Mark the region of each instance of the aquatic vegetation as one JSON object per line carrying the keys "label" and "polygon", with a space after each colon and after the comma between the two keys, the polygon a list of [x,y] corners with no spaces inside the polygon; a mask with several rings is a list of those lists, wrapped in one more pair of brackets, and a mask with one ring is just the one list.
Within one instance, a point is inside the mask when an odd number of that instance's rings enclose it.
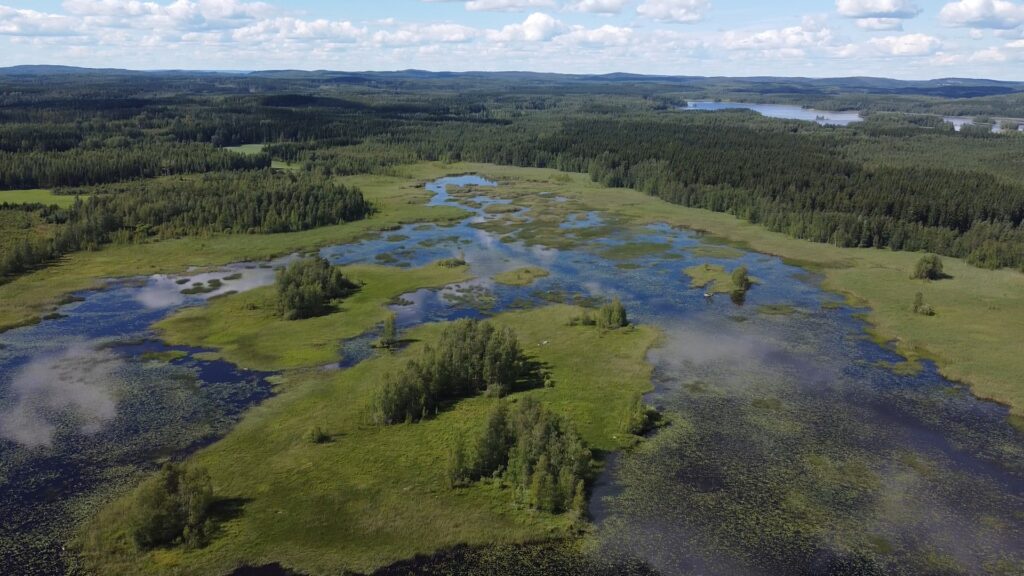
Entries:
{"label": "aquatic vegetation", "polygon": [[547,270],[537,267],[527,266],[510,270],[497,274],[493,277],[493,281],[503,284],[515,286],[527,286],[539,279],[551,275]]}
{"label": "aquatic vegetation", "polygon": [[757,312],[762,315],[781,316],[787,316],[797,312],[797,308],[791,305],[785,304],[765,304],[757,307]]}
{"label": "aquatic vegetation", "polygon": [[[758,283],[756,279],[746,277],[746,267],[738,267],[731,272],[727,271],[723,266],[712,264],[702,264],[686,268],[683,272],[691,279],[690,288],[704,288],[709,294],[726,293],[731,294],[738,293],[743,294],[752,283]],[[735,276],[736,271],[742,269],[743,273]]]}
{"label": "aquatic vegetation", "polygon": [[601,251],[601,255],[610,259],[631,259],[660,254],[668,251],[673,247],[669,244],[658,243],[650,242],[633,242],[620,245],[612,246]]}

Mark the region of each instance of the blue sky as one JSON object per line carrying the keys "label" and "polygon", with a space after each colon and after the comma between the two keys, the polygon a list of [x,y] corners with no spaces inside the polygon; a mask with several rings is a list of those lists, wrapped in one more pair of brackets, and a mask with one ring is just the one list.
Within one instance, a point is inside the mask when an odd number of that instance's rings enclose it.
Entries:
{"label": "blue sky", "polygon": [[813,76],[866,75],[916,79],[961,76],[1024,80],[1024,0],[815,0],[811,1],[717,0],[380,0],[362,1],[266,0],[0,0],[0,66],[44,63],[143,69],[171,68],[237,70],[283,68],[357,70],[429,69],[434,70],[526,70],[581,73],[626,72],[698,75],[766,75]]}

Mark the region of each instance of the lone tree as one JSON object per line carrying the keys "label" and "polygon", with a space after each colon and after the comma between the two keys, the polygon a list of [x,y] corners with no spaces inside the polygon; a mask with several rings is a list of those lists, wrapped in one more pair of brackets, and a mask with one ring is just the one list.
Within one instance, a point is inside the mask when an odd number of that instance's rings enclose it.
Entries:
{"label": "lone tree", "polygon": [[379,346],[383,348],[393,348],[398,342],[396,322],[396,315],[391,313],[385,318],[382,335],[379,341]]}
{"label": "lone tree", "polygon": [[735,290],[744,292],[750,288],[751,282],[749,277],[748,270],[745,266],[739,266],[732,272],[731,279],[734,289]]}
{"label": "lone tree", "polygon": [[935,254],[926,254],[919,259],[916,265],[911,277],[917,279],[938,280],[944,277],[942,258]]}

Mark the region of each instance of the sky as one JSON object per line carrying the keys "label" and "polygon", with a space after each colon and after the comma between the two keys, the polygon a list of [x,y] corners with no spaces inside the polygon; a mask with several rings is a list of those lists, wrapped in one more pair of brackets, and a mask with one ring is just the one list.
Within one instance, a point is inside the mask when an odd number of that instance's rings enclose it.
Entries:
{"label": "sky", "polygon": [[266,69],[395,70],[521,70],[573,73],[629,72],[655,74],[744,76],[767,75],[823,77],[861,75],[922,79],[956,76],[1024,81],[1024,0],[283,0],[0,0],[0,65],[50,64],[141,69],[260,70]]}

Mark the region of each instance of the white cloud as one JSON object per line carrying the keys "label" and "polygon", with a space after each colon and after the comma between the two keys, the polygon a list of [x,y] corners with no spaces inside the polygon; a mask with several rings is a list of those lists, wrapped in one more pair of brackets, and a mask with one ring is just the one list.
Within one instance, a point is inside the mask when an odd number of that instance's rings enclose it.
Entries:
{"label": "white cloud", "polygon": [[860,18],[856,20],[856,24],[860,29],[875,31],[903,31],[902,19],[896,18]]}
{"label": "white cloud", "polygon": [[358,27],[347,21],[332,21],[321,19],[308,21],[290,17],[277,18],[261,20],[252,24],[234,29],[231,34],[232,39],[242,42],[262,43],[272,41],[317,40],[329,40],[337,42],[351,42],[366,34],[366,29]]}
{"label": "white cloud", "polygon": [[710,8],[710,0],[647,0],[636,9],[638,14],[661,21],[670,22],[691,23],[700,21]]}
{"label": "white cloud", "polygon": [[944,24],[952,26],[962,26],[978,28],[1009,29],[1019,26],[1024,22],[1024,5],[1005,0],[959,0],[961,1],[947,3],[940,11],[939,18]]}
{"label": "white cloud", "polygon": [[380,30],[373,34],[373,41],[378,44],[391,46],[416,45],[439,43],[459,43],[472,41],[480,35],[480,31],[471,27],[448,23],[439,24],[412,24],[403,26],[395,30]]}
{"label": "white cloud", "polygon": [[501,30],[492,30],[487,33],[490,40],[499,42],[522,41],[534,42],[549,40],[565,29],[564,24],[551,16],[544,13],[537,12],[530,15],[520,24],[512,24],[504,26]]}
{"label": "white cloud", "polygon": [[777,29],[772,29],[755,32],[749,32],[729,31],[722,35],[720,42],[723,47],[729,50],[757,50],[769,55],[791,57],[803,55],[805,49],[827,47],[833,43],[834,35],[832,31],[817,20],[807,17],[801,25]]}
{"label": "white cloud", "polygon": [[938,38],[923,34],[908,34],[896,36],[886,36],[869,40],[869,45],[882,54],[890,56],[922,56],[935,54],[942,46],[942,42]]}
{"label": "white cloud", "polygon": [[69,36],[81,33],[81,23],[76,19],[56,14],[44,13],[32,10],[18,9],[0,5],[0,35],[19,36]]}
{"label": "white cloud", "polygon": [[836,5],[838,13],[843,16],[853,18],[901,18],[906,19],[916,17],[921,11],[912,0],[837,0]]}
{"label": "white cloud", "polygon": [[623,46],[628,45],[633,35],[633,29],[626,27],[620,27],[609,25],[605,25],[595,29],[588,29],[581,27],[577,27],[570,31],[557,37],[557,42],[562,42],[576,44],[610,46]]}
{"label": "white cloud", "polygon": [[579,0],[568,5],[567,8],[573,11],[604,14],[619,14],[631,0]]}
{"label": "white cloud", "polygon": [[1007,55],[998,48],[994,47],[991,47],[986,49],[977,51],[972,54],[969,59],[972,62],[1004,62],[1008,59]]}
{"label": "white cloud", "polygon": [[1006,48],[1013,49],[1020,49],[1024,50],[1024,39],[1018,40],[1010,42],[1006,44]]}
{"label": "white cloud", "polygon": [[552,7],[556,5],[554,0],[471,0],[466,2],[465,6],[467,10],[474,11],[523,11],[531,9]]}

